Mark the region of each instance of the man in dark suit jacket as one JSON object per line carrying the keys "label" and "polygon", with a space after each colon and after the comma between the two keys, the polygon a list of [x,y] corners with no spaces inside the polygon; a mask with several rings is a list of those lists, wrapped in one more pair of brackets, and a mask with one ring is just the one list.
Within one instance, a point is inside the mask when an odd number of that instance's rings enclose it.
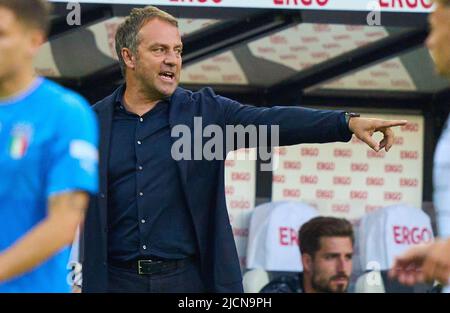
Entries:
{"label": "man in dark suit jacket", "polygon": [[[403,125],[406,121],[386,121],[353,117],[345,112],[317,110],[301,108],[260,108],[249,106],[218,96],[209,87],[195,93],[178,87],[180,77],[182,44],[176,21],[172,16],[153,7],[133,10],[116,34],[116,51],[127,83],[94,106],[100,121],[101,140],[100,145],[100,196],[92,202],[87,214],[84,235],[83,292],[242,292],[241,273],[225,201],[224,184],[224,159],[228,150],[218,147],[223,157],[211,160],[197,155],[199,144],[195,139],[178,154],[173,151],[177,125],[197,136],[193,117],[201,117],[203,128],[213,125],[224,131],[227,125],[279,126],[279,145],[349,141],[353,133],[376,150],[391,148],[394,138],[390,126]],[[370,137],[376,131],[382,131],[386,137],[379,144]],[[180,154],[185,156],[186,152],[195,159],[179,158]],[[200,134],[202,144],[206,141]],[[224,138],[223,143],[231,138]]]}

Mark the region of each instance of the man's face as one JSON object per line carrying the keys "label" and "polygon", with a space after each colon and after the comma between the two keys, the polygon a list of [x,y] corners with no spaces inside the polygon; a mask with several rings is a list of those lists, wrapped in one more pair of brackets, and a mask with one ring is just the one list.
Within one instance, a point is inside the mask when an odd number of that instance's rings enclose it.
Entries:
{"label": "man's face", "polygon": [[44,34],[36,29],[25,26],[24,24],[20,22],[12,11],[4,7],[0,6],[0,82],[6,81],[21,71],[25,66],[28,67],[34,56],[37,52],[44,39]]}
{"label": "man's face", "polygon": [[166,97],[172,95],[179,83],[182,63],[181,52],[182,54],[182,46],[181,37],[178,28],[165,21],[155,18],[146,23],[141,29],[138,34],[140,42],[138,47],[135,72],[137,77],[147,91],[159,97]]}
{"label": "man's face", "polygon": [[317,251],[311,261],[311,285],[314,290],[318,292],[326,292],[339,293],[346,292],[349,284],[349,280],[352,270],[352,262],[353,248],[351,240],[349,237],[322,237],[320,240],[320,250]]}
{"label": "man's face", "polygon": [[434,60],[436,67],[438,73],[450,79],[450,8],[438,3],[436,10],[430,14],[429,21],[430,21],[431,31],[427,40],[427,45]]}
{"label": "man's face", "polygon": [[26,30],[25,26],[18,20],[12,11],[4,7],[0,6],[0,82],[8,79],[14,76],[25,64],[29,66],[26,60],[31,60],[34,54],[36,53],[39,46],[36,40],[36,30]]}

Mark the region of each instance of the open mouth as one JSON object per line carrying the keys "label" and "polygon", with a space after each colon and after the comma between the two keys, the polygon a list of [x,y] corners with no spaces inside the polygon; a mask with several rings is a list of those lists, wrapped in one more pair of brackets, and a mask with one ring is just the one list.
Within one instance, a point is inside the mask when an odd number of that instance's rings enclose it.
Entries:
{"label": "open mouth", "polygon": [[159,73],[159,76],[165,81],[171,82],[175,80],[175,74],[172,72],[168,71],[164,71]]}

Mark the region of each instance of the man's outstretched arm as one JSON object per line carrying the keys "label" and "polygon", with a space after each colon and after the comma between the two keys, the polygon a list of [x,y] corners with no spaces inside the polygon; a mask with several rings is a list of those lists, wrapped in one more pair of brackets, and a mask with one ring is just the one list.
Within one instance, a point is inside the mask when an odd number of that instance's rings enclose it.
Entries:
{"label": "man's outstretched arm", "polygon": [[0,252],[0,283],[15,277],[31,270],[51,257],[64,247],[72,243],[78,226],[82,222],[89,198],[88,193],[77,191],[54,195],[49,200],[48,216],[33,228],[13,245],[5,251]]}
{"label": "man's outstretched arm", "polygon": [[399,282],[408,285],[413,285],[417,283],[430,282],[436,280],[445,285],[450,284],[450,239],[444,240],[439,240],[431,244],[414,247],[409,250],[399,257],[397,257],[393,266],[389,273],[391,278],[397,278]]}
{"label": "man's outstretched arm", "polygon": [[[300,107],[276,107],[268,108],[243,105],[230,99],[216,95],[211,91],[211,96],[223,107],[226,124],[247,126],[250,125],[275,125],[279,126],[279,145],[289,145],[303,143],[322,143],[338,141],[349,141],[351,137],[352,133],[370,147],[377,152],[384,148],[388,152],[394,143],[394,134],[392,127],[402,126],[407,124],[407,120],[386,120],[370,118],[356,117],[349,118],[348,125],[345,116],[345,112],[340,110],[319,110]],[[383,138],[378,144],[372,137],[375,132],[382,132]]]}

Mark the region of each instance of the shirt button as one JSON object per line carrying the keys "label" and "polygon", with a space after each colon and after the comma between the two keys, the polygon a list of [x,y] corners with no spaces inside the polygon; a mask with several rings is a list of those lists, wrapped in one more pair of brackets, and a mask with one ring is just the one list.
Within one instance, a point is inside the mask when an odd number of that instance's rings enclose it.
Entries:
{"label": "shirt button", "polygon": [[142,166],[138,166],[139,171],[140,170],[143,170],[143,167]]}
{"label": "shirt button", "polygon": [[146,220],[145,219],[141,219],[141,223],[144,224],[146,223]]}
{"label": "shirt button", "polygon": [[144,245],[141,247],[145,250],[148,248],[146,247],[148,246]]}
{"label": "shirt button", "polygon": [[140,122],[143,122],[144,120],[141,116],[139,119]]}
{"label": "shirt button", "polygon": [[143,196],[143,192],[139,192],[139,196]]}
{"label": "shirt button", "polygon": [[142,142],[138,140],[137,143],[139,145],[143,144],[142,143]]}

